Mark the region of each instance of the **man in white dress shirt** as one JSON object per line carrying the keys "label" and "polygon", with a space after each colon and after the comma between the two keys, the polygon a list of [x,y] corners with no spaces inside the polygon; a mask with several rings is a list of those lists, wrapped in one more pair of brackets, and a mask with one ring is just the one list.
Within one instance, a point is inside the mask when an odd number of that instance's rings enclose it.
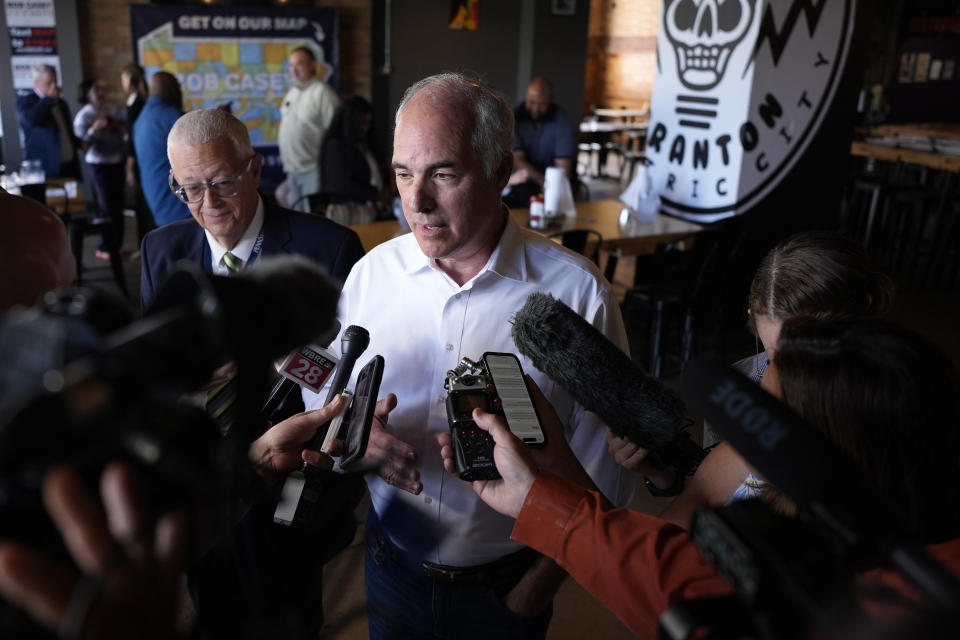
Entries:
{"label": "man in white dress shirt", "polygon": [[278,146],[283,167],[290,189],[292,208],[302,211],[310,211],[308,196],[319,192],[319,160],[321,143],[339,102],[336,92],[316,75],[316,56],[310,48],[304,46],[294,49],[289,58],[289,69],[295,84],[284,97],[281,107],[281,120],[278,135]]}
{"label": "man in white dress shirt", "polygon": [[[437,435],[448,431],[443,380],[463,355],[475,359],[487,351],[516,352],[509,320],[532,292],[548,292],[560,299],[625,349],[626,341],[621,315],[610,287],[591,262],[516,224],[499,198],[512,169],[513,117],[511,106],[498,91],[455,73],[425,78],[407,90],[396,117],[393,164],[406,218],[413,232],[376,247],[355,265],[344,286],[339,309],[341,326],[360,325],[370,331],[366,357],[381,353],[386,360],[378,416],[369,441],[367,459],[384,459],[379,475],[367,474],[372,503],[367,525],[366,589],[371,638],[426,637],[457,638],[543,638],[552,612],[552,599],[565,574],[549,560],[510,540],[512,522],[484,506],[467,483],[444,473]],[[536,381],[564,419],[566,435],[581,462],[608,498],[623,505],[632,497],[633,481],[608,453],[603,425],[523,357],[523,367]],[[439,534],[437,546],[425,545],[427,529]],[[405,514],[396,517],[398,500]]]}

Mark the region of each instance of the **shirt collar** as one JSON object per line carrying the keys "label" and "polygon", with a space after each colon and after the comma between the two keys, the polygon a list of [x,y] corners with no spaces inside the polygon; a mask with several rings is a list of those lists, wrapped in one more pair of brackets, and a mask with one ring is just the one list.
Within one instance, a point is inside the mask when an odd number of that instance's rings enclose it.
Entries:
{"label": "shirt collar", "polygon": [[293,87],[301,91],[305,90],[314,84],[321,81],[318,75],[314,75],[309,79],[301,86],[294,84]]}
{"label": "shirt collar", "polygon": [[[493,272],[504,278],[525,281],[527,271],[523,248],[523,242],[522,231],[505,204],[501,203],[502,209],[505,213],[507,218],[504,230],[495,248],[486,264],[474,278],[464,285],[466,287],[488,272]],[[415,252],[410,253],[410,259],[406,262],[404,272],[411,275],[424,270],[430,270],[443,273],[437,264],[435,259],[427,257],[419,248],[412,232],[407,240],[415,245]]]}
{"label": "shirt collar", "polygon": [[[235,256],[243,261],[244,268],[249,261],[256,240],[262,230],[264,218],[264,205],[258,194],[258,203],[255,215],[241,239],[231,252]],[[215,269],[221,264],[222,257],[228,251],[212,235],[209,231],[203,229],[211,252],[212,264]]]}

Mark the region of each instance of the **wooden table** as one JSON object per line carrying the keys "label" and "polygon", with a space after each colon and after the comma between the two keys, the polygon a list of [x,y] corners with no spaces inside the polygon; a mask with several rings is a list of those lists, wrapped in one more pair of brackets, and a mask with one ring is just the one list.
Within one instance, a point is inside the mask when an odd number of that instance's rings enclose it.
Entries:
{"label": "wooden table", "polygon": [[[75,178],[47,178],[45,186],[45,194],[47,206],[59,214],[64,215],[83,212],[86,208],[85,197],[81,186]],[[76,195],[72,197],[68,197],[66,184],[72,181],[76,186]]]}
{"label": "wooden table", "polygon": [[[658,245],[676,241],[690,236],[702,230],[703,226],[663,215],[657,215],[653,222],[639,222],[633,219],[625,227],[619,224],[620,213],[625,206],[617,200],[603,200],[594,202],[576,203],[577,216],[562,218],[560,226],[542,231],[547,234],[570,229],[589,229],[599,232],[603,237],[602,248],[609,251],[616,251],[623,255],[634,255],[654,252]],[[520,224],[526,226],[528,215],[528,209],[511,209],[511,213]]]}
{"label": "wooden table", "polygon": [[592,114],[599,117],[614,118],[644,118],[650,115],[650,108],[597,108],[592,110]]}
{"label": "wooden table", "polygon": [[901,135],[960,140],[960,125],[949,123],[904,123],[902,124],[886,124],[870,129],[870,135],[888,136]]}
{"label": "wooden table", "polygon": [[610,120],[606,121],[585,120],[580,122],[579,128],[582,133],[614,133],[618,132],[646,130],[648,127],[648,120],[637,122],[615,121]]}
{"label": "wooden table", "polygon": [[[559,226],[537,232],[548,235],[555,232],[573,229],[589,229],[599,232],[603,237],[601,248],[609,253],[606,272],[611,280],[618,256],[653,253],[658,245],[676,241],[692,236],[703,229],[700,225],[659,214],[652,222],[639,222],[635,220],[624,226],[619,225],[620,213],[625,206],[615,199],[576,204],[577,215],[573,217],[562,217]],[[407,232],[398,221],[388,220],[350,226],[359,236],[364,249],[368,251],[379,244]],[[510,210],[512,216],[521,225],[526,227],[529,215],[528,208]]]}
{"label": "wooden table", "polygon": [[956,172],[960,171],[960,156],[946,154],[929,151],[920,151],[884,145],[879,145],[856,141],[851,144],[851,154],[854,155],[867,157],[882,161],[908,163],[926,167],[937,170],[942,170]]}

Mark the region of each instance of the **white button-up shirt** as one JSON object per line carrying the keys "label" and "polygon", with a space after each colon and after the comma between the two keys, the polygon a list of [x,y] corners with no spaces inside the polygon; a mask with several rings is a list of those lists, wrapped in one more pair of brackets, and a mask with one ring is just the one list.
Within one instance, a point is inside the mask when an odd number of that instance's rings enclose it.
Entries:
{"label": "white button-up shirt", "polygon": [[[260,247],[256,246],[258,238],[262,244],[261,232],[265,215],[263,201],[258,197],[258,206],[255,214],[244,234],[231,253],[242,261],[243,267],[247,266],[256,247],[256,253],[259,257]],[[230,271],[223,262],[223,257],[227,250],[213,236],[208,230],[204,229],[205,236],[211,252],[211,271],[217,275],[228,275]]]}
{"label": "white button-up shirt", "polygon": [[[342,328],[355,324],[368,329],[371,343],[356,365],[355,373],[376,353],[385,357],[385,369],[379,396],[396,393],[399,405],[389,416],[388,432],[417,449],[423,491],[417,497],[385,483],[375,474],[366,475],[375,510],[382,515],[391,498],[399,498],[429,522],[440,535],[439,546],[425,559],[446,565],[471,566],[492,561],[523,547],[509,539],[514,520],[500,515],[480,501],[468,483],[444,471],[436,435],[449,430],[445,406],[444,376],[464,355],[476,361],[486,351],[518,352],[511,336],[511,318],[533,292],[547,292],[564,302],[626,351],[627,343],[620,311],[610,287],[592,263],[540,235],[521,228],[509,216],[504,233],[484,269],[461,288],[422,253],[412,233],[377,246],[355,265],[344,285],[338,313]],[[625,505],[631,500],[635,481],[608,453],[603,424],[594,414],[587,412],[521,355],[523,371],[531,375],[557,410],[566,427],[566,436],[578,458],[601,490],[614,504]],[[318,408],[326,394],[303,393],[307,408]],[[401,536],[392,535],[397,546],[408,547]],[[339,339],[330,346],[339,351]]]}

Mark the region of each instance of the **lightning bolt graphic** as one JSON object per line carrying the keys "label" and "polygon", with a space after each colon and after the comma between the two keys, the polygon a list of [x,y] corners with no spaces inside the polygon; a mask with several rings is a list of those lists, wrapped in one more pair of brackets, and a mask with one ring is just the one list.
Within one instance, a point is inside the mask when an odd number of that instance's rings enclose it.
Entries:
{"label": "lightning bolt graphic", "polygon": [[793,32],[801,13],[805,14],[809,34],[813,36],[827,0],[793,0],[783,24],[782,29],[778,29],[775,23],[771,6],[769,3],[765,9],[754,50],[751,56],[751,62],[755,59],[764,42],[769,42],[771,53],[775,64],[779,64],[780,59]]}

